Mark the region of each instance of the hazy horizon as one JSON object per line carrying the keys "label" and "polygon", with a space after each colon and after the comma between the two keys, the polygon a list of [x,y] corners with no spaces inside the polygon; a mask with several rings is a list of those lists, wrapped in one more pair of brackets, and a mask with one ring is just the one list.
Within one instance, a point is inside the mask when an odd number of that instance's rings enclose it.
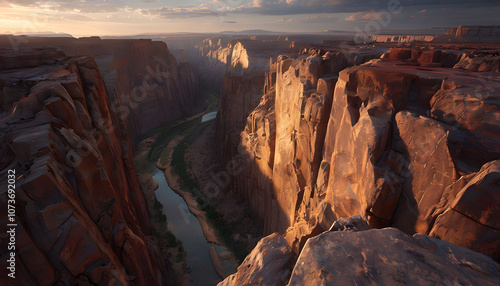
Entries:
{"label": "hazy horizon", "polygon": [[463,25],[492,25],[499,24],[497,16],[500,12],[500,7],[496,1],[451,1],[447,0],[433,1],[390,0],[384,1],[354,0],[218,0],[207,1],[191,0],[183,1],[181,6],[177,1],[163,0],[118,1],[114,0],[68,0],[50,1],[0,0],[0,33],[11,34],[24,34],[46,32],[71,34],[76,37],[87,36],[126,36],[144,34],[183,33],[218,33],[222,31],[264,30],[280,33],[320,33],[326,30],[336,30],[356,32],[361,31],[377,33],[385,29],[400,30],[426,29],[433,27],[449,27]]}

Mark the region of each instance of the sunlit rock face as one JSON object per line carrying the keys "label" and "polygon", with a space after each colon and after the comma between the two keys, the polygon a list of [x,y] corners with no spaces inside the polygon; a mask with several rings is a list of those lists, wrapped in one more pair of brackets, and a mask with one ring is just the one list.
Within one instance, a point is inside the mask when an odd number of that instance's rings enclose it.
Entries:
{"label": "sunlit rock face", "polygon": [[291,272],[297,258],[288,245],[283,237],[276,233],[274,233],[260,240],[257,245],[238,268],[238,272],[228,277],[222,282],[217,285],[219,286],[257,285],[287,285],[290,278]]}
{"label": "sunlit rock face", "polygon": [[273,76],[272,73],[267,73],[273,64],[269,59],[278,55],[280,51],[289,52],[289,43],[281,41],[239,40],[230,42],[226,48],[219,49],[212,52],[217,54],[221,52],[224,56],[229,52],[228,57],[224,57],[226,67],[224,72],[222,92],[219,105],[219,110],[216,121],[217,130],[217,137],[222,147],[222,156],[226,162],[230,159],[231,155],[236,154],[236,149],[239,144],[240,133],[246,124],[247,118],[251,112],[256,108],[265,90],[266,83]]}
{"label": "sunlit rock face", "polygon": [[[293,225],[304,197],[308,200],[319,173],[327,128],[328,118],[332,107],[333,91],[340,70],[355,63],[361,63],[381,55],[384,51],[370,50],[357,50],[344,53],[338,50],[323,51],[313,49],[302,51],[298,58],[283,56],[272,58],[264,87],[265,94],[258,106],[248,117],[246,127],[240,135],[241,144],[238,152],[244,154],[250,163],[242,166],[243,170],[235,178],[236,188],[240,194],[247,199],[256,217],[263,221],[266,233],[277,231],[284,232],[289,226]],[[331,219],[331,208],[324,204],[323,209],[316,214],[310,214],[318,217],[317,224],[321,224],[323,228],[328,228],[332,221],[325,222]],[[296,224],[296,231],[309,231],[309,225]],[[314,225],[314,232],[320,231],[320,226]]]}
{"label": "sunlit rock face", "polygon": [[[17,179],[16,184],[16,239],[17,277],[15,281],[20,285],[54,285],[60,283],[67,285],[116,285],[160,285],[169,284],[168,272],[151,232],[147,208],[140,189],[133,163],[133,146],[127,126],[120,120],[106,91],[103,79],[95,61],[89,57],[65,57],[62,52],[29,50],[15,53],[3,53],[0,62],[0,67],[5,62],[16,62],[17,66],[0,71],[0,84],[1,112],[0,116],[1,185],[7,186],[7,170],[15,170]],[[2,247],[2,268],[6,270],[7,241],[4,237],[1,241]],[[7,210],[6,189],[2,189],[0,207]],[[3,211],[1,219],[1,232],[6,233],[7,213]],[[5,274],[0,279],[4,284],[13,282]],[[53,57],[48,62],[43,57],[51,52]]]}
{"label": "sunlit rock face", "polygon": [[340,285],[363,284],[403,285],[411,284],[424,285],[470,284],[493,285],[500,283],[499,272],[497,265],[491,258],[481,254],[432,237],[416,234],[412,237],[395,228],[387,228],[359,231],[334,231],[326,232],[308,240],[295,265],[288,285]]}
{"label": "sunlit rock face", "polygon": [[410,284],[425,285],[471,284],[496,285],[500,282],[500,273],[497,263],[490,257],[433,237],[417,234],[411,236],[395,228],[373,229],[358,215],[352,217],[340,219],[334,222],[328,231],[323,232],[307,240],[299,256],[295,259],[291,250],[282,237],[275,233],[262,239],[247,257],[236,273],[223,281],[218,285],[351,285],[355,284],[378,285],[406,285]]}
{"label": "sunlit rock face", "polygon": [[[409,234],[419,233],[436,237],[487,255],[499,261],[500,250],[497,242],[500,238],[499,227],[492,221],[500,216],[500,204],[497,197],[498,185],[493,183],[498,176],[497,163],[500,158],[497,131],[500,127],[499,84],[492,69],[473,72],[459,65],[465,59],[459,52],[419,49],[395,48],[374,60],[364,51],[337,54],[323,51],[310,51],[297,57],[279,56],[269,71],[276,79],[267,89],[258,106],[247,118],[247,125],[241,134],[239,151],[249,161],[235,178],[237,191],[248,201],[255,216],[263,221],[266,233],[277,231],[282,233],[294,251],[298,254],[308,239],[326,230],[338,218],[360,215],[373,227],[395,227]],[[353,58],[360,57],[364,55],[366,63],[344,69]]]}

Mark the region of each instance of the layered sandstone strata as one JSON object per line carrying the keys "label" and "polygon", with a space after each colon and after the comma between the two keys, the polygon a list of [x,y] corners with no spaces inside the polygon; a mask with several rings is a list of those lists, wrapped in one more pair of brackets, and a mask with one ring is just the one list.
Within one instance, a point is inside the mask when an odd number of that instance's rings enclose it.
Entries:
{"label": "layered sandstone strata", "polygon": [[500,240],[498,186],[495,182],[500,174],[497,170],[500,148],[498,135],[500,113],[498,73],[484,72],[472,72],[453,67],[462,55],[452,51],[401,49],[397,47],[378,59],[340,71],[338,78],[330,72],[340,62],[326,52],[310,53],[297,58],[279,57],[276,63],[276,80],[273,88],[263,97],[260,104],[248,118],[247,126],[241,135],[241,149],[250,163],[242,169],[235,181],[238,192],[248,200],[255,215],[264,221],[266,234],[276,231],[282,232],[294,251],[299,254],[307,239],[327,230],[335,219],[360,214],[374,227],[394,226],[409,234],[419,233],[433,236],[488,255],[498,261],[500,253],[498,242]]}
{"label": "layered sandstone strata", "polygon": [[[168,272],[155,240],[151,235],[148,213],[133,164],[133,145],[126,125],[121,124],[105,86],[96,62],[91,57],[79,57],[67,58],[60,51],[27,51],[16,53],[2,53],[0,77],[0,120],[1,186],[7,186],[7,170],[15,170],[16,176],[15,218],[17,223],[16,234],[16,280],[11,280],[6,276],[7,246],[8,241],[5,236],[1,239],[2,249],[1,257],[2,284],[11,283],[22,285],[54,285],[60,283],[66,285],[160,285],[169,284]],[[7,212],[1,212],[1,233],[7,233]],[[2,187],[0,208],[7,210],[7,190]],[[3,65],[4,62],[17,63],[16,67]],[[48,55],[52,55],[49,63],[44,59]]]}
{"label": "layered sandstone strata", "polygon": [[402,43],[421,42],[430,42],[437,38],[437,36],[435,35],[374,35],[372,36],[371,37],[371,41],[376,42],[391,42]]}
{"label": "layered sandstone strata", "polygon": [[473,26],[461,25],[461,26],[447,30],[446,35],[450,37],[455,40],[464,41],[498,41],[500,38],[500,26]]}

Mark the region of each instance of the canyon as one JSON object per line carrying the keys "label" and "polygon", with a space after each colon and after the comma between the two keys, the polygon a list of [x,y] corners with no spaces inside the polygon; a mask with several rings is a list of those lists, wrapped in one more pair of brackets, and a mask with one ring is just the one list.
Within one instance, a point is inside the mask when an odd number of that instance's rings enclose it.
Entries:
{"label": "canyon", "polygon": [[[147,40],[103,41],[97,38],[75,39],[32,38],[13,48],[11,39],[4,37],[1,42],[0,70],[2,149],[2,183],[6,183],[6,170],[15,170],[17,176],[16,211],[18,222],[16,233],[18,254],[17,285],[52,285],[60,282],[66,285],[105,285],[118,283],[125,285],[171,285],[173,273],[160,251],[157,238],[152,235],[148,209],[134,166],[134,141],[148,131],[186,115],[196,109],[197,83],[190,65],[186,63],[177,64],[164,43]],[[2,213],[2,232],[6,233],[7,215]],[[2,251],[2,274],[6,271],[5,256],[8,252]],[[2,197],[1,205],[7,210],[7,201]],[[148,94],[134,94],[134,84],[137,90]]]}
{"label": "canyon", "polygon": [[[224,149],[222,155],[234,166],[230,192],[235,192],[247,202],[254,217],[264,225],[264,234],[281,233],[294,255],[302,255],[307,241],[329,230],[330,226],[339,219],[359,215],[373,228],[395,227],[404,233],[434,237],[484,254],[494,259],[487,264],[493,269],[488,276],[497,277],[498,271],[493,260],[500,261],[499,239],[498,170],[499,83],[496,68],[498,51],[468,52],[447,47],[439,48],[424,46],[390,48],[383,52],[375,46],[347,50],[340,44],[336,47],[308,48],[291,58],[289,50],[282,50],[279,57],[271,58],[264,85],[254,81],[257,86],[247,87],[252,71],[223,89],[217,124],[217,134]],[[238,285],[265,281],[271,274],[257,261],[252,261],[220,285]],[[273,262],[274,252],[282,248],[283,241],[271,234],[270,251],[257,247],[247,260],[269,253]],[[242,109],[227,111],[227,107],[240,108],[242,100],[246,100],[251,89],[253,98],[261,98],[254,111]],[[296,271],[299,264],[288,264],[274,271],[279,278],[282,273]],[[317,269],[323,268],[311,250],[306,258],[315,261]],[[234,78],[230,67],[225,74],[224,83]],[[269,283],[273,285],[287,284],[286,280]],[[235,138],[234,130],[241,130],[239,140]],[[242,52],[233,50],[233,55],[239,58]],[[314,268],[305,270],[310,276]],[[240,123],[246,117],[246,126]]]}
{"label": "canyon", "polygon": [[[105,91],[104,83],[94,60],[88,57],[62,58],[60,53],[54,52],[50,64],[45,65],[34,52],[26,68],[2,71],[2,142],[3,174],[9,169],[16,170],[17,178],[16,209],[18,217],[17,238],[16,246],[19,251],[18,280],[19,285],[51,285],[60,281],[66,284],[110,284],[134,280],[143,285],[163,285],[169,279],[167,270],[150,229],[149,219],[145,203],[133,165],[133,144],[127,130],[122,126]],[[6,207],[6,201],[2,199],[2,207]],[[7,217],[2,215],[2,221],[6,223]],[[14,56],[11,60],[22,61]]]}
{"label": "canyon", "polygon": [[[144,39],[58,38],[0,36],[0,125],[2,186],[7,185],[8,170],[16,170],[16,243],[18,285],[189,285],[189,275],[180,241],[175,241],[175,250],[165,249],[165,235],[176,234],[172,216],[161,218],[174,206],[164,201],[173,198],[156,195],[158,176],[165,176],[161,185],[184,198],[186,207],[195,216],[207,242],[221,244],[203,255],[211,258],[217,277],[191,279],[192,285],[211,285],[215,279],[222,285],[472,284],[496,285],[500,284],[500,136],[500,47],[497,42],[468,43],[477,38],[497,39],[496,27],[480,28],[461,26],[445,34],[457,41],[440,41],[440,37],[373,38],[374,43],[356,43],[337,40],[311,41],[311,36],[215,37],[187,41],[184,50],[170,50],[165,42]],[[8,236],[1,236],[0,282],[7,278]],[[0,231],[7,234],[8,215],[2,212]],[[0,208],[7,209],[6,190],[2,189]],[[228,271],[224,263],[240,267]],[[200,120],[205,113],[216,118]]]}

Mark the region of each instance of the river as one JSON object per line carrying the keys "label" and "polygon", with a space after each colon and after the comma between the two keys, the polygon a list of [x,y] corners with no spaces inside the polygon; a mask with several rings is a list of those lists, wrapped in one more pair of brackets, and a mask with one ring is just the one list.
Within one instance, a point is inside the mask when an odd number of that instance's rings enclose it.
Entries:
{"label": "river", "polygon": [[211,120],[215,119],[215,118],[217,115],[217,111],[214,111],[210,112],[202,116],[202,120],[201,122],[203,123],[208,121]]}
{"label": "river", "polygon": [[[202,231],[200,224],[194,215],[189,212],[188,207],[183,198],[173,191],[169,186],[166,180],[163,172],[155,167],[155,170],[152,174],[154,181],[159,185],[155,193],[157,199],[163,206],[163,212],[167,217],[170,229],[177,238],[182,241],[183,246],[187,253],[186,260],[191,283],[190,284],[194,286],[215,285],[222,280],[216,273],[211,260],[209,252],[209,248],[214,246],[218,254],[226,249],[225,248],[214,244],[208,243]],[[224,261],[224,265],[226,269],[226,273],[232,267],[228,261]]]}

